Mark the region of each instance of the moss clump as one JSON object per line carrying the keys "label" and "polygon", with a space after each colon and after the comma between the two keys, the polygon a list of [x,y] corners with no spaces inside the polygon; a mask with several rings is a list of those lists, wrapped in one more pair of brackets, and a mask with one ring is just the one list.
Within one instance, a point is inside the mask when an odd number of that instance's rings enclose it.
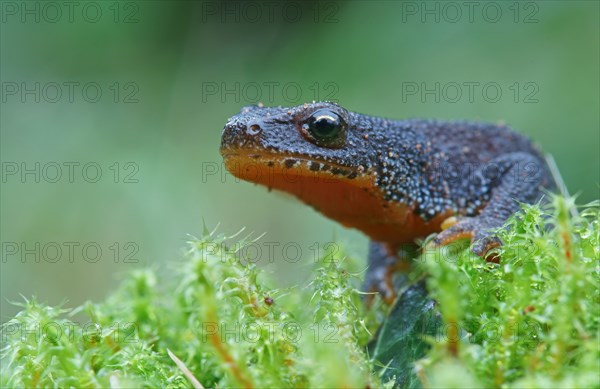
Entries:
{"label": "moss clump", "polygon": [[[175,283],[161,287],[154,272],[145,270],[132,273],[112,296],[100,304],[89,303],[74,310],[47,307],[33,300],[22,303],[23,311],[3,325],[2,387],[188,387],[190,383],[168,354],[169,349],[204,387],[360,387],[380,385],[362,346],[370,338],[362,319],[365,315],[357,291],[350,283],[352,276],[338,264],[344,258],[328,258],[317,264],[314,281],[307,287],[286,292],[269,288],[259,280],[259,270],[253,265],[243,266],[238,254],[247,242],[238,242],[230,248],[225,244],[227,237],[208,234],[190,242]],[[75,323],[69,318],[85,313],[86,323]]]}
{"label": "moss clump", "polygon": [[544,209],[537,205],[524,205],[522,211],[511,218],[505,228],[498,232],[505,245],[498,249],[499,263],[485,262],[462,247],[452,247],[425,253],[422,264],[430,275],[428,284],[432,297],[437,300],[444,325],[436,339],[430,339],[433,347],[426,359],[421,360],[417,365],[426,372],[425,386],[463,387],[467,381],[475,387],[598,387],[600,383],[598,376],[600,358],[599,349],[600,291],[599,287],[600,265],[599,215],[597,203],[586,207],[579,216],[571,217],[568,210],[573,209],[572,200],[554,196],[551,206]]}
{"label": "moss clump", "polygon": [[[189,387],[191,382],[186,369],[205,387],[375,387],[395,384],[379,377],[401,377],[413,387],[600,387],[597,373],[599,366],[600,271],[599,204],[586,206],[578,217],[568,216],[573,200],[555,197],[550,207],[526,206],[500,232],[505,245],[498,249],[499,263],[487,262],[471,255],[466,242],[436,250],[428,250],[417,259],[416,272],[428,272],[427,285],[430,296],[420,293],[405,294],[421,301],[400,301],[390,312],[403,312],[403,320],[385,320],[386,331],[378,331],[373,340],[385,353],[370,355],[366,348],[381,318],[381,311],[365,311],[357,291],[358,278],[347,270],[351,263],[342,252],[335,258],[327,251],[315,268],[313,281],[307,286],[284,291],[270,288],[254,265],[242,265],[239,254],[247,239],[227,247],[228,238],[208,233],[190,242],[174,281],[168,282],[151,270],[133,271],[116,291],[103,303],[89,303],[73,310],[46,306],[32,299],[19,303],[24,309],[2,327],[1,387]],[[408,315],[400,305],[430,307],[443,324],[433,331]],[[408,355],[418,361],[397,364],[392,359]],[[168,356],[168,349],[185,364],[183,370]],[[407,339],[420,339],[430,345],[423,347]],[[416,350],[408,350],[405,344],[413,344]],[[391,366],[405,371],[390,372]],[[399,326],[412,329],[410,335]],[[437,301],[425,304],[423,298]]]}

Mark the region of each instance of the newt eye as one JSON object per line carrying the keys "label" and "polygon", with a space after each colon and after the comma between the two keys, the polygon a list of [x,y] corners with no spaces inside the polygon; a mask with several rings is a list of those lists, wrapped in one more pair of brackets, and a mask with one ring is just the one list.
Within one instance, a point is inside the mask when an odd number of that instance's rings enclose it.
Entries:
{"label": "newt eye", "polygon": [[347,125],[343,119],[339,115],[332,111],[327,109],[322,109],[313,113],[306,122],[303,128],[307,130],[314,139],[314,140],[317,145],[329,147],[339,147],[343,146],[345,139],[345,133]]}

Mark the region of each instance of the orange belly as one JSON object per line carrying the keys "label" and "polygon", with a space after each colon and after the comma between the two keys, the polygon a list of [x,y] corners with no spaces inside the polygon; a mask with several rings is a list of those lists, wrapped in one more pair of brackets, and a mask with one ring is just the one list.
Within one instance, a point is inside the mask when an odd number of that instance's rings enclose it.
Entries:
{"label": "orange belly", "polygon": [[[328,170],[313,169],[309,168],[315,161],[307,160],[301,156],[270,154],[255,154],[242,150],[224,152],[225,166],[236,177],[294,195],[326,216],[346,226],[358,229],[375,241],[384,242],[394,245],[411,242],[416,238],[423,237],[441,230],[441,223],[452,214],[439,215],[428,221],[424,221],[414,213],[411,205],[384,200],[383,194],[376,186],[373,172],[365,171],[353,178],[346,177],[350,172],[350,168],[330,165]],[[291,164],[292,159],[297,162]],[[338,174],[331,173],[336,170]]]}

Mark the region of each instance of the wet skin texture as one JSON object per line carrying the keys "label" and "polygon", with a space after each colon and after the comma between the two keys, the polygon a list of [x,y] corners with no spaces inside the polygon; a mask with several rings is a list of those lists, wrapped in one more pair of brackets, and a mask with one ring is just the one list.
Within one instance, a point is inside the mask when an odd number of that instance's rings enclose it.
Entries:
{"label": "wet skin texture", "polygon": [[489,231],[503,225],[507,218],[520,208],[518,202],[533,203],[541,198],[543,188],[554,188],[548,169],[539,150],[526,138],[501,125],[460,121],[453,122],[415,119],[393,120],[350,112],[335,103],[317,102],[294,107],[275,107],[247,106],[227,121],[222,134],[221,150],[227,170],[239,178],[292,194],[322,213],[346,226],[359,229],[371,238],[368,273],[365,280],[365,289],[381,292],[386,299],[392,299],[391,275],[393,271],[405,267],[405,248],[417,239],[439,231],[432,243],[442,245],[464,238],[473,240],[472,252],[484,258],[488,251],[502,243]]}

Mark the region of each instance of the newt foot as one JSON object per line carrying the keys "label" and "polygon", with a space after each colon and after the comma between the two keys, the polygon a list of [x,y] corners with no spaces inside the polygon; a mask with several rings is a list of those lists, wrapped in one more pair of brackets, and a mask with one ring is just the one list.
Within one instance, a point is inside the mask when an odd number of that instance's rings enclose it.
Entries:
{"label": "newt foot", "polygon": [[448,220],[443,223],[446,228],[437,235],[433,241],[433,245],[438,246],[447,245],[461,239],[470,239],[473,244],[471,251],[475,254],[489,261],[497,261],[496,256],[492,255],[488,256],[489,251],[497,247],[501,246],[502,243],[499,238],[489,231],[501,226],[501,222],[492,219],[479,217],[466,217],[452,221],[450,226]]}

